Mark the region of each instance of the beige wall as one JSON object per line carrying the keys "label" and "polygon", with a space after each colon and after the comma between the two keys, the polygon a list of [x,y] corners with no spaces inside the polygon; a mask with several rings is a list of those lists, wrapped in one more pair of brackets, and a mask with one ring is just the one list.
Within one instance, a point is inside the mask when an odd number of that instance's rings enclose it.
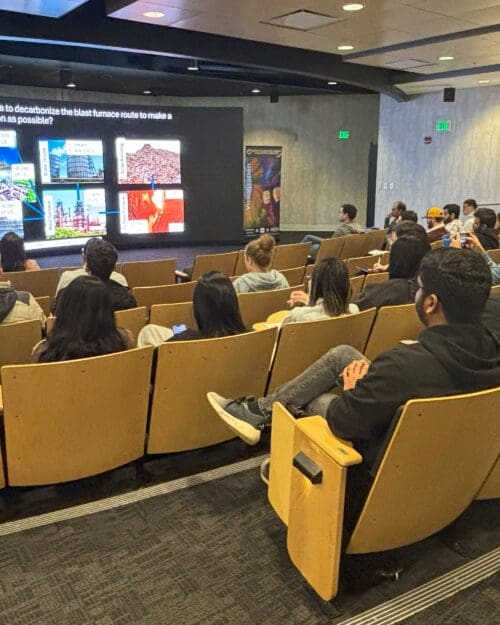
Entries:
{"label": "beige wall", "polygon": [[[461,203],[466,198],[474,198],[480,203],[500,203],[500,86],[457,90],[455,103],[444,103],[442,91],[420,95],[405,103],[400,103],[381,95],[377,184],[376,213],[376,225],[382,225],[384,216],[394,201],[401,199],[421,216],[432,205],[442,206],[447,203]],[[451,119],[452,132],[440,133],[435,132],[435,122],[440,119]],[[424,136],[432,136],[432,144],[424,144]]]}
{"label": "beige wall", "polygon": [[[379,96],[375,95],[323,96],[297,96],[280,98],[279,103],[271,104],[268,97],[214,98],[180,98],[131,96],[63,90],[0,86],[0,95],[88,102],[159,106],[241,106],[244,111],[244,145],[283,145],[282,200],[281,224],[284,230],[329,230],[336,225],[340,203],[354,203],[360,210],[360,223],[365,224],[369,143],[377,140]],[[350,129],[351,137],[347,142],[337,139],[338,129]]]}

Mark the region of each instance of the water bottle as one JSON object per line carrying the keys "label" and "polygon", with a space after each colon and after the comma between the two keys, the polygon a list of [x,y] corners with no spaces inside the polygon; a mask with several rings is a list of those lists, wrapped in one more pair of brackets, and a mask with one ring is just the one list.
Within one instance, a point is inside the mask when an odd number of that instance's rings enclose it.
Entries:
{"label": "water bottle", "polygon": [[451,239],[451,238],[449,234],[446,234],[442,236],[442,246],[445,247],[450,247]]}

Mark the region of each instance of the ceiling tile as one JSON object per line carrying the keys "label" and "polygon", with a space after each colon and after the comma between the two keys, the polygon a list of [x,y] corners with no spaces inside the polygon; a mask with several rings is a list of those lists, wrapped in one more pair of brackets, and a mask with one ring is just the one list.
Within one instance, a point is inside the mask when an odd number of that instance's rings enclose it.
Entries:
{"label": "ceiling tile", "polygon": [[412,7],[440,14],[453,16],[471,9],[471,4],[476,10],[494,6],[498,4],[498,0],[472,0],[450,0],[406,0],[405,4]]}
{"label": "ceiling tile", "polygon": [[[167,26],[177,21],[189,18],[195,15],[194,12],[176,8],[170,8],[166,6],[160,6],[149,1],[145,1],[141,0],[116,11],[109,15],[114,18],[129,20],[144,23]],[[159,18],[149,17],[143,14],[147,12],[161,12],[165,15]]]}
{"label": "ceiling tile", "polygon": [[456,15],[461,19],[466,20],[480,26],[500,23],[500,4],[497,4],[496,6],[479,10],[466,11]]}

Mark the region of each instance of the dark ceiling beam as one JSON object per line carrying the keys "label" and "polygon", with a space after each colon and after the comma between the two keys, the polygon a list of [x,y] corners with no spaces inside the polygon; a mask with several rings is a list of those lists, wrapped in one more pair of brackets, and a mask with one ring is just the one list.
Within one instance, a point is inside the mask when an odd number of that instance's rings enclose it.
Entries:
{"label": "dark ceiling beam", "polygon": [[[22,41],[42,42],[48,40],[51,44],[85,46],[95,49],[108,49],[135,53],[203,59],[209,61],[265,69],[325,80],[334,80],[386,94],[400,101],[406,100],[407,96],[394,85],[408,77],[408,73],[354,64],[345,63],[340,55],[330,54],[174,28],[115,19],[103,16],[103,3],[92,0],[59,19],[55,19],[0,11],[0,39],[5,38]],[[94,50],[97,56],[100,50]]]}

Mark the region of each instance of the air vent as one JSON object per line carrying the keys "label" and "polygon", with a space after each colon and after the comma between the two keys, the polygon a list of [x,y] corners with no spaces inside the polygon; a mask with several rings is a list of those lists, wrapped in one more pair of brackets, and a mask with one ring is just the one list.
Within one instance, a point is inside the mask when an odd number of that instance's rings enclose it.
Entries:
{"label": "air vent", "polygon": [[323,14],[307,10],[299,10],[294,12],[271,19],[261,23],[269,24],[275,26],[294,29],[303,31],[307,31],[333,24],[345,20],[345,18],[337,18],[330,15]]}
{"label": "air vent", "polygon": [[393,69],[398,69],[403,70],[407,69],[433,65],[435,63],[430,63],[426,61],[411,59],[402,60],[393,62],[385,63],[384,66]]}

